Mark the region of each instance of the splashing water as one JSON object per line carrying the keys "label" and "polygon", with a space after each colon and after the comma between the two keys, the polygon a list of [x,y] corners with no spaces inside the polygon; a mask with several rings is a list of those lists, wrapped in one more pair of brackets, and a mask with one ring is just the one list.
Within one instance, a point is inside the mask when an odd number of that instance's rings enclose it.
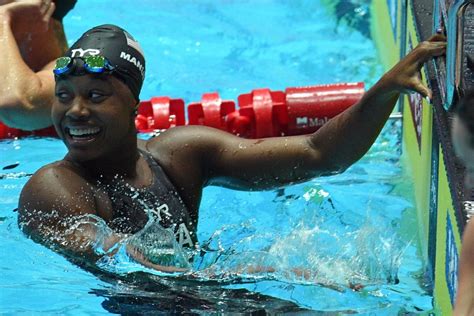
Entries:
{"label": "splashing water", "polygon": [[[332,229],[323,215],[325,207],[317,208],[309,202],[301,220],[287,233],[259,233],[250,220],[239,225],[226,225],[214,233],[203,248],[214,249],[206,254],[209,258],[200,258],[198,268],[204,271],[212,271],[212,275],[233,275],[237,278],[243,277],[248,278],[252,276],[247,271],[253,271],[255,278],[268,278],[300,283],[334,285],[346,287],[352,284],[370,285],[396,283],[400,259],[404,251],[395,231],[367,222],[362,227],[355,229],[346,229],[342,232]],[[329,205],[330,195],[324,198],[322,205]],[[232,236],[227,242],[222,236],[227,233]],[[209,277],[204,273],[200,273],[203,278]]]}
{"label": "splashing water", "polygon": [[[340,213],[333,205],[331,195],[320,187],[307,188],[307,192],[301,195],[305,198],[291,201],[284,199],[279,205],[278,214],[290,214],[296,205],[302,208],[298,219],[284,231],[278,229],[261,232],[255,220],[251,218],[236,224],[226,224],[217,229],[207,241],[202,243],[200,251],[194,251],[193,265],[186,259],[190,257],[190,251],[180,248],[176,241],[173,231],[162,227],[152,211],[153,206],[147,205],[147,201],[142,200],[138,201],[147,213],[149,219],[145,227],[135,234],[126,236],[121,242],[110,249],[105,250],[105,239],[114,233],[107,225],[104,220],[94,215],[88,215],[77,217],[65,235],[72,234],[86,225],[94,225],[96,234],[95,252],[103,256],[97,263],[98,268],[121,275],[139,271],[161,275],[166,275],[140,265],[127,255],[126,247],[131,247],[141,253],[150,263],[188,269],[188,274],[198,279],[228,281],[246,279],[258,280],[262,279],[281,280],[294,283],[307,284],[318,284],[338,289],[350,287],[354,284],[369,285],[397,283],[397,273],[404,250],[395,231],[373,223],[381,223],[383,219],[368,216],[363,225],[359,227],[341,226],[341,219],[336,215]],[[58,239],[50,235],[51,240]],[[140,200],[138,194],[134,199]]]}

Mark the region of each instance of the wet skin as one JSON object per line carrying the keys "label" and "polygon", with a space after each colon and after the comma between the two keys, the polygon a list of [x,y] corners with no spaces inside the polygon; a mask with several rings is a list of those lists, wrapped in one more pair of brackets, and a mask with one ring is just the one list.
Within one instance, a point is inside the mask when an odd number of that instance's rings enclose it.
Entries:
{"label": "wet skin", "polygon": [[27,130],[32,130],[51,126],[51,107],[55,82],[52,73],[54,66],[55,59],[63,55],[67,48],[67,44],[62,23],[51,18],[56,6],[49,0],[24,0],[20,1],[0,0],[0,50],[2,54],[0,61],[0,96],[0,121],[11,127]]}
{"label": "wet skin", "polygon": [[[136,102],[126,86],[119,80],[112,76],[85,75],[87,76],[70,76],[65,79],[58,80],[55,92],[57,101],[53,104],[52,119],[58,134],[68,148],[68,153],[63,161],[87,170],[87,177],[97,181],[100,176],[102,181],[113,180],[116,175],[121,175],[130,184],[138,188],[145,187],[152,183],[152,173],[145,161],[139,154],[137,148],[140,147],[150,152],[170,177],[180,193],[192,216],[197,219],[197,211],[200,200],[203,183],[198,171],[201,167],[196,163],[190,163],[190,157],[183,148],[176,153],[176,146],[162,146],[158,145],[162,136],[147,142],[137,140],[134,122]],[[71,135],[71,131],[94,131],[90,137],[75,137]],[[186,143],[183,147],[189,147]]]}
{"label": "wet skin", "polygon": [[[133,152],[123,152],[122,147],[136,146],[135,128],[133,118],[134,102],[125,91],[126,87],[113,77],[88,75],[86,76],[70,76],[66,79],[58,79],[55,90],[56,100],[53,105],[52,114],[53,123],[59,136],[68,148],[67,160],[85,163],[92,161],[108,159],[122,161],[130,161],[133,166],[133,160],[137,155]],[[79,135],[75,137],[70,134],[75,130],[79,133],[92,133],[90,137]],[[129,155],[133,157],[126,156],[121,159],[112,159],[117,156]]]}
{"label": "wet skin", "polygon": [[[421,83],[419,72],[424,63],[432,57],[443,54],[445,50],[444,38],[434,37],[431,41],[423,42],[378,81],[363,97],[359,102],[327,123],[315,133],[308,135],[255,140],[243,139],[216,129],[198,126],[175,127],[147,142],[138,142],[134,122],[136,101],[124,83],[109,74],[99,78],[95,75],[67,76],[57,82],[51,120],[68,149],[68,153],[64,159],[44,167],[35,173],[22,190],[19,205],[19,222],[24,232],[37,241],[48,245],[55,244],[70,255],[87,260],[93,264],[98,257],[93,248],[97,237],[97,226],[90,224],[76,225],[78,216],[91,214],[96,215],[108,223],[114,214],[109,197],[95,186],[96,182],[114,183],[116,175],[135,188],[144,188],[154,181],[150,167],[139,154],[138,147],[147,150],[163,169],[177,190],[189,211],[195,231],[203,187],[212,184],[242,190],[258,190],[271,189],[321,176],[343,171],[363,156],[376,139],[393,109],[401,92],[414,90],[425,96],[431,96],[431,92]],[[105,242],[106,250],[125,237],[116,231]],[[127,218],[131,225],[144,219]]]}

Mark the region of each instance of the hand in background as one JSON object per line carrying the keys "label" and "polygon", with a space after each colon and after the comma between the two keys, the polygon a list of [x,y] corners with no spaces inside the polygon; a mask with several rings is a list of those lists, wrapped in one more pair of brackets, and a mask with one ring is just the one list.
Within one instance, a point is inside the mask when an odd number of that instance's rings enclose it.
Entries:
{"label": "hand in background", "polygon": [[55,4],[50,0],[34,0],[12,1],[4,1],[0,0],[0,15],[4,22],[8,22],[14,31],[15,35],[31,34],[32,33],[44,32],[48,30],[50,19],[55,9]]}

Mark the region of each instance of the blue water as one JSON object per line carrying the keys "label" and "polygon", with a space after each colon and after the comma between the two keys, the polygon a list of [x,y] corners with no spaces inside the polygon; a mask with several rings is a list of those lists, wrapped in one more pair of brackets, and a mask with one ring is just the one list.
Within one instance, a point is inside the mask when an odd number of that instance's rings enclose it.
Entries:
{"label": "blue water", "polygon": [[[19,163],[15,168],[0,170],[0,233],[3,237],[0,261],[0,314],[103,314],[128,311],[138,313],[165,311],[205,313],[219,311],[255,311],[286,312],[302,310],[385,315],[406,311],[414,313],[431,310],[431,298],[421,285],[422,263],[417,253],[415,222],[410,183],[400,163],[400,121],[391,121],[368,154],[343,174],[317,179],[281,190],[249,193],[211,187],[205,189],[199,219],[198,236],[201,243],[210,249],[203,259],[195,261],[196,276],[178,278],[158,277],[147,272],[114,278],[95,276],[75,266],[59,255],[27,239],[18,229],[15,209],[21,189],[31,173],[43,165],[61,158],[66,153],[63,144],[57,139],[23,139],[0,142],[0,168]],[[103,1],[81,0],[64,20],[70,44],[86,29],[101,23],[115,23],[127,29],[141,44],[147,57],[147,76],[142,95],[143,100],[160,95],[184,98],[186,102],[197,101],[203,92],[218,91],[223,98],[233,99],[256,88],[267,87],[276,90],[288,87],[323,83],[363,81],[370,87],[382,73],[374,46],[363,30],[351,28],[348,21],[340,20],[320,1],[176,1]],[[275,273],[243,274],[239,268],[249,262],[276,267]],[[367,1],[359,1],[359,6],[345,15],[364,20],[368,8]],[[290,272],[296,268],[303,268],[316,274],[312,280],[304,280]],[[349,289],[348,282],[364,284],[365,288],[360,293]]]}

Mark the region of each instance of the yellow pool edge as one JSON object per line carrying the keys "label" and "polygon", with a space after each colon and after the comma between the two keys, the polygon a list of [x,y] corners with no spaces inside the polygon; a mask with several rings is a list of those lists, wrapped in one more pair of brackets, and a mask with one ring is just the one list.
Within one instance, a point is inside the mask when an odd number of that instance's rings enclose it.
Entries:
{"label": "yellow pool edge", "polygon": [[[428,271],[433,271],[433,298],[434,312],[439,315],[451,315],[457,279],[457,267],[461,244],[461,235],[457,222],[447,175],[443,150],[438,142],[434,122],[433,108],[424,99],[418,100],[412,96],[411,105],[409,97],[405,96],[403,102],[403,137],[402,141],[404,168],[413,178],[414,194],[418,220],[418,232],[421,256]],[[371,6],[371,14],[372,18],[371,33],[383,64],[386,70],[390,69],[399,59],[401,49],[406,46],[407,50],[418,45],[418,34],[413,11],[413,0],[373,0]],[[426,84],[425,73],[422,72],[423,79]]]}

